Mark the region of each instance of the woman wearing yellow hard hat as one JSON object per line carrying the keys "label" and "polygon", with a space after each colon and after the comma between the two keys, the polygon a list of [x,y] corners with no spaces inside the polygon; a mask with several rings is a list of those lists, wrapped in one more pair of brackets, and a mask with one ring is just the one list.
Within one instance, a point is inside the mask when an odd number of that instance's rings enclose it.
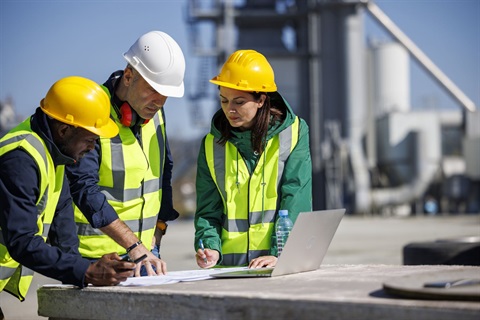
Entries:
{"label": "woman wearing yellow hard hat", "polygon": [[218,86],[221,109],[216,112],[212,119],[210,132],[203,140],[199,151],[196,182],[197,208],[195,215],[195,242],[197,264],[204,269],[218,265],[229,266],[270,267],[275,266],[278,255],[274,227],[279,210],[288,210],[290,218],[295,221],[299,212],[312,210],[311,161],[309,143],[309,131],[306,122],[295,115],[288,103],[277,91],[272,67],[262,54],[253,50],[240,50],[233,53],[224,64],[219,74],[210,81]]}

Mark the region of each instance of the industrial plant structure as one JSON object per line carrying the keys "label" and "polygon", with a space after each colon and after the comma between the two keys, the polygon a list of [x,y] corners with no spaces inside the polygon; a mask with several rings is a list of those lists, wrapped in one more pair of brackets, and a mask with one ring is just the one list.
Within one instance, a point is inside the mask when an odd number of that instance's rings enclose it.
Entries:
{"label": "industrial plant structure", "polygon": [[[217,106],[217,91],[208,82],[229,55],[238,48],[258,50],[268,57],[275,71],[277,85],[298,115],[306,120],[310,127],[313,173],[314,209],[346,207],[349,213],[410,214],[448,212],[479,213],[480,207],[480,114],[473,103],[380,9],[373,1],[361,0],[209,0],[189,0],[187,17],[193,53],[198,57],[197,85],[190,89],[189,97],[197,113],[202,107]],[[458,104],[458,110],[412,110],[410,100],[410,63],[413,58]],[[365,15],[369,15],[392,36],[392,41],[365,41],[364,26]]]}

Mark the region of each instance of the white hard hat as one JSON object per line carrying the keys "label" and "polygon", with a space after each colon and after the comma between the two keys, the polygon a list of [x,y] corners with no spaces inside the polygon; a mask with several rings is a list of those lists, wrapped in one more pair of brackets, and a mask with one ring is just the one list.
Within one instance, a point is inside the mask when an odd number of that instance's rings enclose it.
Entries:
{"label": "white hard hat", "polygon": [[141,36],[130,48],[123,56],[128,62],[156,91],[165,96],[170,97],[182,97],[184,94],[184,84],[183,82],[185,70],[185,61],[183,53],[176,41],[166,33],[159,31],[151,31]]}

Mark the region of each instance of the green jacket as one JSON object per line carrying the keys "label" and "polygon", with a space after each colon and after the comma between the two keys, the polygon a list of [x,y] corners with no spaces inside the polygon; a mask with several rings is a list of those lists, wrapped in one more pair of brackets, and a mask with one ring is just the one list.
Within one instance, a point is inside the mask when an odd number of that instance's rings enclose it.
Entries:
{"label": "green jacket", "polygon": [[[304,120],[300,119],[299,136],[297,144],[286,161],[279,189],[279,205],[276,216],[279,209],[288,209],[291,220],[295,222],[299,212],[311,211],[312,205],[312,177],[311,160],[309,144],[309,133],[308,126]],[[196,192],[197,200],[197,207],[195,215],[195,249],[198,250],[198,242],[201,238],[206,248],[217,250],[220,254],[219,265],[222,260],[222,227],[225,214],[221,196],[212,178],[206,161],[205,148],[205,137],[201,145],[197,162]],[[251,144],[251,131],[234,131],[233,137],[228,141],[235,145],[246,164],[250,173],[254,171],[255,167],[263,164],[259,159],[263,156],[254,153]],[[282,110],[285,116],[284,121],[269,125],[267,141],[288,127],[292,125],[296,117],[288,103],[277,93],[270,94],[273,105]],[[210,133],[216,138],[220,138],[220,133],[216,126],[216,120],[224,111],[220,110],[213,116]],[[277,255],[276,239],[273,235],[270,255]]]}

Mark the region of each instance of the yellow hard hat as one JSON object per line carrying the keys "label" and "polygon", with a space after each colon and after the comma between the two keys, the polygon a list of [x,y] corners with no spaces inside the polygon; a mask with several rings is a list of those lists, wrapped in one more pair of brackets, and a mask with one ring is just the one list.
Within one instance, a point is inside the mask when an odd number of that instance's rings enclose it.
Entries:
{"label": "yellow hard hat", "polygon": [[211,83],[221,86],[243,91],[262,92],[274,92],[278,90],[274,80],[274,71],[265,57],[259,52],[252,50],[238,50],[232,54],[224,64],[220,72],[217,76],[210,80]]}
{"label": "yellow hard hat", "polygon": [[59,80],[53,84],[40,104],[44,113],[53,118],[64,123],[83,128],[99,136],[109,138],[116,136],[119,130],[114,121],[110,119],[110,103],[108,95],[105,92],[98,84],[91,80],[76,76],[71,76]]}

